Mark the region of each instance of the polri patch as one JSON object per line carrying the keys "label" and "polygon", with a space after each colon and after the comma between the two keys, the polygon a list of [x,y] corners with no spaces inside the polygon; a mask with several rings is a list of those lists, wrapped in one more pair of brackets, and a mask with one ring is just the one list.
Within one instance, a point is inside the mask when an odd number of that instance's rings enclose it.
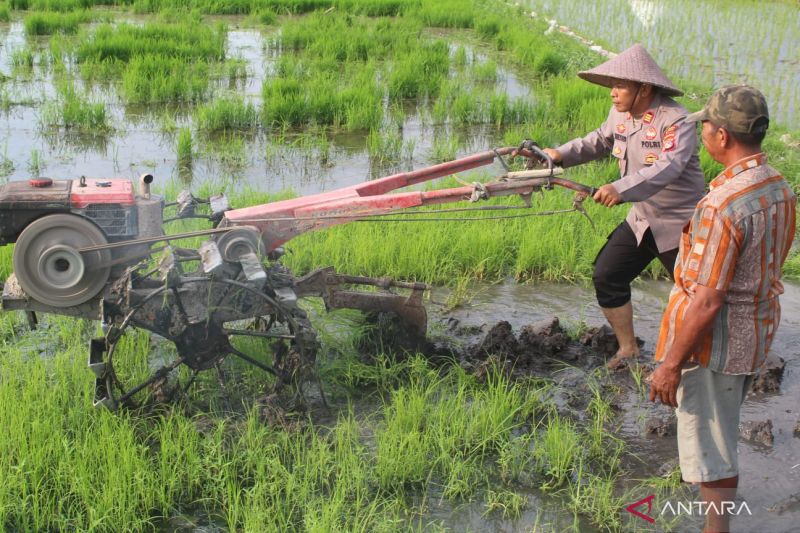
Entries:
{"label": "polri patch", "polygon": [[649,127],[645,133],[645,136],[647,140],[654,140],[657,136],[657,132],[655,128],[651,126],[652,127]]}
{"label": "polri patch", "polygon": [[666,129],[662,137],[663,142],[662,145],[662,151],[665,152],[670,151],[674,149],[676,145],[677,129],[677,125],[673,125]]}
{"label": "polri patch", "polygon": [[641,141],[641,147],[644,148],[657,148],[655,149],[661,148],[661,142],[659,141]]}
{"label": "polri patch", "polygon": [[645,157],[644,161],[646,165],[651,165],[657,161],[658,159],[658,155],[654,153],[647,153]]}
{"label": "polri patch", "polygon": [[625,133],[626,129],[625,125],[624,123],[620,123],[616,125],[616,128],[617,132],[621,133]]}

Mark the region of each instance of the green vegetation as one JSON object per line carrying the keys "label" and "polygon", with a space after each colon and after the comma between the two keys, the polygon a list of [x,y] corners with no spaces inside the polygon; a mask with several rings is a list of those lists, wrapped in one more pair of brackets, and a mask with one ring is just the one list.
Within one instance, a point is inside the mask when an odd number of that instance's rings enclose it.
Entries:
{"label": "green vegetation", "polygon": [[[250,368],[228,362],[235,390],[222,393],[213,374],[198,380],[185,403],[146,413],[107,413],[91,409],[92,379],[84,364],[86,340],[98,331],[94,323],[46,317],[39,331],[27,332],[18,314],[0,314],[0,480],[0,529],[27,531],[169,529],[168,519],[184,514],[233,530],[388,531],[437,528],[427,514],[437,505],[473,503],[489,519],[515,520],[541,500],[578,514],[580,522],[619,531],[629,526],[620,510],[633,490],[623,465],[630,452],[615,434],[617,419],[601,377],[592,375],[586,405],[573,409],[553,400],[559,385],[539,379],[513,380],[488,362],[480,379],[453,362],[436,367],[415,354],[396,359],[373,350],[368,365],[355,348],[370,328],[352,317],[314,318],[324,345],[319,370],[326,392],[335,398],[334,417],[321,424],[294,412],[285,420],[265,419],[270,407],[250,401],[264,396],[272,381]],[[270,184],[329,187],[329,177],[352,173],[350,182],[429,164],[529,138],[550,146],[596,128],[609,112],[608,92],[578,79],[574,73],[599,61],[590,51],[502,3],[449,0],[124,0],[111,18],[91,0],[13,0],[0,4],[0,20],[23,19],[27,37],[23,48],[2,49],[17,81],[0,89],[0,110],[21,105],[19,94],[47,94],[39,116],[43,126],[82,132],[119,132],[114,164],[133,133],[162,136],[166,154],[154,153],[152,161],[175,161],[177,180],[164,186],[170,198],[187,182],[200,195],[226,190],[236,207],[292,196],[250,190],[246,184],[289,168]],[[585,201],[595,227],[577,213],[496,220],[496,214],[525,215],[571,208],[573,194],[557,189],[533,196],[529,210],[519,198],[493,198],[479,206],[516,205],[520,211],[453,213],[428,210],[437,222],[354,223],[291,240],[284,261],[298,275],[327,264],[348,273],[420,280],[453,286],[448,306],[468,300],[471,280],[517,279],[586,280],[595,254],[627,208],[606,209]],[[120,373],[146,373],[153,357],[171,355],[171,348],[138,331],[122,342]],[[800,151],[776,131],[767,138],[770,161],[798,186]],[[568,178],[596,186],[615,179],[615,165],[602,161],[569,171]],[[45,158],[60,157],[49,146],[30,143],[29,156],[11,156],[34,177],[44,173]],[[464,174],[429,187],[450,187],[492,179],[499,165],[485,172]],[[691,85],[682,103],[696,110],[711,89]],[[646,480],[661,496],[679,490],[674,474],[669,480]],[[0,248],[0,280],[10,275],[12,246]],[[238,14],[231,26],[203,21],[207,15]],[[0,173],[19,179],[9,155],[0,156]],[[508,94],[500,84],[512,73],[524,90]],[[720,168],[702,152],[702,167],[709,178]],[[786,271],[800,277],[800,254],[793,254]],[[630,375],[639,394],[645,389],[639,368]],[[146,16],[125,22],[126,9]],[[170,230],[195,229],[195,224],[176,224]],[[369,167],[341,163],[369,159]],[[91,28],[90,20],[115,20]]]}
{"label": "green vegetation", "polygon": [[66,13],[56,12],[38,12],[32,13],[24,17],[24,26],[26,34],[31,35],[48,35],[56,33],[77,33],[80,24],[91,20],[91,14],[87,11],[75,11]]}
{"label": "green vegetation", "polygon": [[84,132],[101,133],[106,131],[110,128],[108,115],[104,103],[92,103],[79,94],[71,84],[63,82],[58,86],[58,97],[55,101],[47,103],[41,112],[43,125],[61,127],[69,129],[73,128]]}
{"label": "green vegetation", "polygon": [[[419,509],[407,498],[411,493],[425,495],[440,486],[445,498],[456,503],[475,498],[485,501],[487,512],[516,518],[525,506],[525,497],[491,479],[494,475],[516,480],[515,485],[567,486],[582,492],[584,500],[617,504],[592,493],[598,485],[575,475],[589,475],[579,446],[565,446],[563,441],[579,442],[587,430],[557,415],[548,395],[552,385],[538,381],[515,383],[491,368],[484,383],[455,367],[444,375],[419,356],[372,366],[345,356],[330,370],[340,377],[362,375],[357,387],[380,393],[385,399],[379,417],[361,417],[346,408],[327,429],[305,421],[292,432],[265,423],[254,406],[233,417],[193,417],[188,407],[163,410],[148,416],[91,409],[93,382],[83,363],[84,343],[96,328],[90,323],[67,318],[47,318],[40,331],[23,334],[20,314],[0,315],[4,357],[0,359],[0,421],[6,429],[0,441],[0,474],[4,480],[0,494],[0,524],[19,530],[103,529],[106,523],[132,530],[150,529],[159,517],[168,518],[181,508],[223,523],[230,529],[288,530],[305,529],[313,523],[325,530],[369,531],[397,529],[412,524]],[[150,345],[147,334],[135,334],[120,356],[145,364]],[[206,402],[210,385],[200,383],[194,394]],[[259,386],[256,380],[245,381],[243,396]],[[46,338],[46,353],[40,355],[38,338]],[[604,508],[605,517],[619,509]]]}
{"label": "green vegetation", "polygon": [[253,104],[244,101],[241,97],[233,96],[219,98],[208,104],[199,107],[196,112],[195,119],[198,128],[205,131],[214,132],[234,130],[254,130],[258,125],[258,114]]}

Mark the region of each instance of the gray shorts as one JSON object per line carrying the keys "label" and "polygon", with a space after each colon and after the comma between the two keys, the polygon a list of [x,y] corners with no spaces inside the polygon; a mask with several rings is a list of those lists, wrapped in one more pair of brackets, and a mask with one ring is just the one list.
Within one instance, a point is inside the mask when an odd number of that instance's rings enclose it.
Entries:
{"label": "gray shorts", "polygon": [[740,408],[754,376],[725,374],[712,371],[696,364],[683,368],[681,381],[677,391],[677,435],[680,466],[683,479],[689,482],[705,482],[728,478],[738,475],[737,445],[739,429]]}

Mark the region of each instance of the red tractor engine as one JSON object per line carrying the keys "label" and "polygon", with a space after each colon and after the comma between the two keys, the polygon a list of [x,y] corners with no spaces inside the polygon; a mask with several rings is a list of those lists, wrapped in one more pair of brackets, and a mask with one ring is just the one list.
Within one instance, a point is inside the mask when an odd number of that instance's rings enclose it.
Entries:
{"label": "red tractor engine", "polygon": [[56,180],[41,178],[9,183],[0,187],[0,244],[16,243],[13,260],[16,278],[25,293],[44,304],[62,308],[82,304],[97,295],[108,280],[113,266],[126,263],[118,259],[123,255],[136,255],[136,251],[129,248],[79,253],[81,248],[106,244],[162,234],[163,199],[150,195],[149,186],[153,179],[152,175],[146,174],[141,177],[141,195],[136,195],[131,181],[122,179],[104,180],[100,179]]}

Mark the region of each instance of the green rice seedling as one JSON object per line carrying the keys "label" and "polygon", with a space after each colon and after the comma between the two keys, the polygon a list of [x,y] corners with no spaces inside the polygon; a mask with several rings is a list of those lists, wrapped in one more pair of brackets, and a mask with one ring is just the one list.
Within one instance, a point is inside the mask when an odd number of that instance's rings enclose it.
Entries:
{"label": "green rice seedling", "polygon": [[190,167],[192,165],[193,155],[193,143],[191,130],[188,128],[181,128],[178,133],[177,148],[177,159],[179,167],[184,166]]}
{"label": "green rice seedling", "polygon": [[468,61],[467,48],[463,45],[459,45],[453,55],[452,62],[453,66],[458,69],[462,69],[467,66]]}
{"label": "green rice seedling", "polygon": [[462,501],[470,499],[477,491],[481,483],[486,481],[485,477],[484,468],[476,458],[472,457],[466,457],[459,453],[449,456],[443,456],[439,466],[444,472],[443,484],[444,486],[442,496],[452,501]]}
{"label": "green rice seedling", "polygon": [[619,530],[622,525],[620,511],[628,500],[616,494],[617,477],[602,477],[590,474],[584,472],[582,459],[579,469],[578,481],[569,484],[567,491],[569,496],[568,507],[574,512],[588,517],[592,524],[612,531]]}
{"label": "green rice seedling", "polygon": [[100,62],[112,59],[128,62],[137,57],[151,55],[188,60],[218,61],[224,59],[225,41],[227,31],[224,25],[220,24],[212,26],[190,21],[180,24],[147,23],[141,26],[126,24],[111,25],[105,24],[99,26],[77,46],[75,53],[77,62]]}
{"label": "green rice seedling", "polygon": [[413,154],[414,148],[414,139],[404,140],[401,132],[393,129],[387,130],[372,130],[367,137],[367,150],[372,161],[378,164],[394,163],[404,160],[410,160]]}
{"label": "green rice seedling", "polygon": [[235,86],[235,82],[246,80],[248,76],[247,67],[247,61],[240,57],[226,60],[224,64],[225,66],[225,76],[228,80],[231,86]]}
{"label": "green rice seedling", "polygon": [[545,480],[541,486],[542,490],[549,491],[556,489],[568,483],[579,464],[582,451],[581,438],[573,423],[558,417],[548,419],[545,426],[535,440],[533,451],[538,472],[543,475]]}
{"label": "green rice seedling", "polygon": [[239,96],[233,95],[215,99],[211,102],[198,108],[195,114],[195,121],[199,129],[209,132],[220,132],[236,130],[254,130],[258,124],[258,114],[254,106]]}
{"label": "green rice seedling", "polygon": [[472,65],[472,76],[474,80],[481,82],[495,82],[497,79],[497,65],[495,61],[491,60],[488,60],[480,63],[476,63]]}
{"label": "green rice seedling", "polygon": [[442,81],[447,75],[450,61],[448,44],[444,41],[438,40],[429,44],[425,43],[412,55],[402,56],[401,60],[395,64],[387,82],[391,98],[414,98],[427,95],[434,96]]}
{"label": "green rice seedling", "polygon": [[454,135],[440,135],[434,137],[429,157],[434,162],[444,162],[452,160],[456,158],[458,150],[462,143],[461,138],[456,134]]}
{"label": "green rice seedling", "polygon": [[488,40],[494,38],[506,24],[505,20],[496,14],[491,14],[481,13],[476,19],[474,24],[475,30],[481,37]]}
{"label": "green rice seedling", "polygon": [[36,149],[32,149],[28,160],[27,169],[31,177],[39,177],[44,167],[44,162],[41,155],[40,151]]}
{"label": "green rice seedling", "polygon": [[89,11],[82,10],[67,13],[51,12],[36,12],[25,16],[23,20],[24,27],[26,35],[48,35],[56,33],[71,34],[77,33],[80,25],[91,20],[91,15]]}
{"label": "green rice seedling", "polygon": [[[15,168],[14,163],[8,156],[8,141],[4,146],[2,157],[0,155],[0,177],[6,177],[13,173]],[[2,279],[6,279],[3,276]]]}
{"label": "green rice seedling", "polygon": [[149,103],[179,101],[195,101],[203,99],[208,91],[208,66],[202,62],[186,63],[183,59],[159,55],[145,55],[132,58],[123,73],[121,90],[126,100],[132,103]]}
{"label": "green rice seedling", "polygon": [[11,55],[11,64],[16,69],[29,70],[33,68],[34,62],[34,58],[33,51],[27,47],[25,48],[15,50]]}
{"label": "green rice seedling", "polygon": [[647,396],[647,386],[644,377],[644,368],[636,362],[629,364],[628,367],[631,377],[634,382],[638,396],[640,400],[645,400]]}
{"label": "green rice seedling", "polygon": [[10,21],[10,11],[9,7],[7,3],[3,2],[4,3],[0,3],[0,22],[6,22],[6,23]]}
{"label": "green rice seedling", "polygon": [[424,2],[420,8],[414,12],[425,25],[435,27],[460,28],[472,28],[476,17],[473,5],[455,0],[429,0]]}
{"label": "green rice seedling", "polygon": [[267,9],[255,12],[255,17],[257,21],[261,24],[269,26],[275,25],[278,19],[276,14],[274,11]]}
{"label": "green rice seedling", "polygon": [[516,519],[520,517],[522,513],[528,505],[527,498],[515,492],[507,490],[502,490],[498,491],[492,490],[488,490],[486,498],[486,510],[484,515],[499,514],[505,519]]}

